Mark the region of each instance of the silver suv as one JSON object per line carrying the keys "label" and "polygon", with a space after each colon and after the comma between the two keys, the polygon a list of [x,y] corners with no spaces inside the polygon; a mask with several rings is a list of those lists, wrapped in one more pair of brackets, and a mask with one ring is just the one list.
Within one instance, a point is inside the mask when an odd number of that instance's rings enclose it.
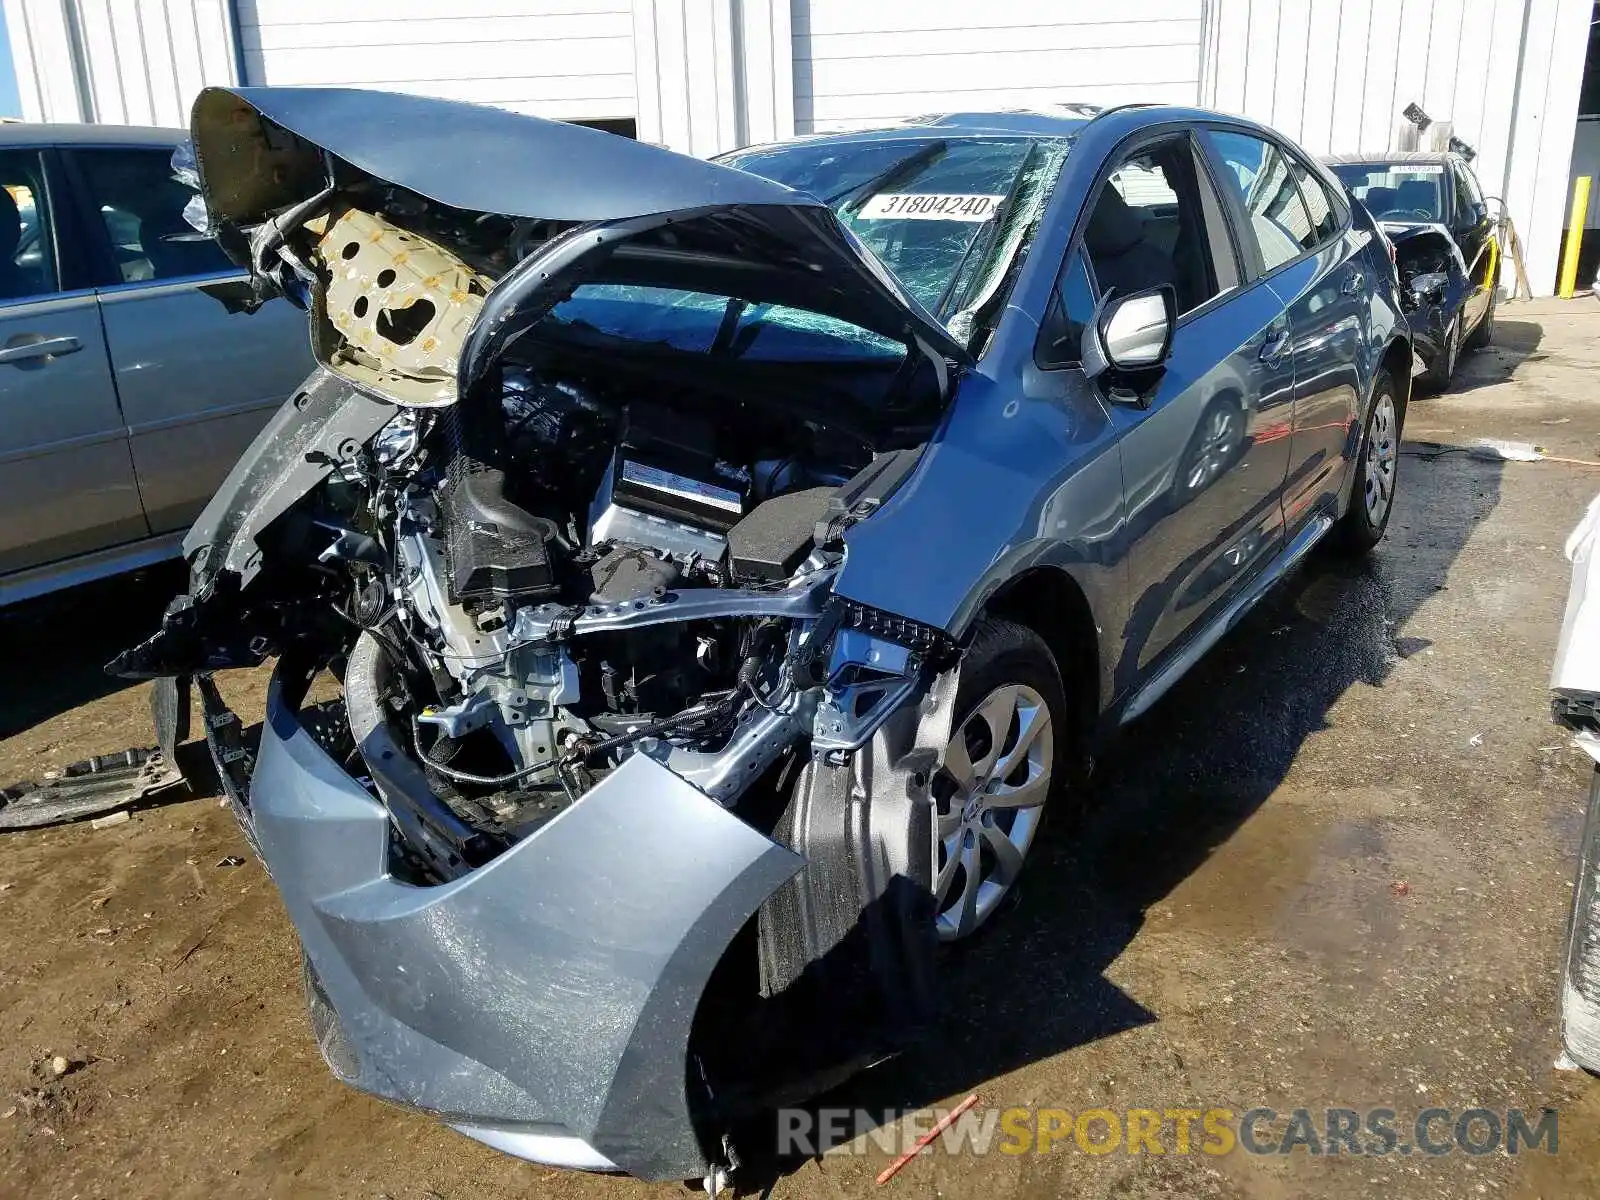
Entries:
{"label": "silver suv", "polygon": [[181,213],[192,193],[173,177],[169,160],[184,131],[100,126],[0,125],[0,559],[0,606],[176,555],[184,531],[273,410],[313,366],[302,314],[281,300],[250,316],[241,307],[250,294],[247,276],[229,263],[214,241],[194,235]]}

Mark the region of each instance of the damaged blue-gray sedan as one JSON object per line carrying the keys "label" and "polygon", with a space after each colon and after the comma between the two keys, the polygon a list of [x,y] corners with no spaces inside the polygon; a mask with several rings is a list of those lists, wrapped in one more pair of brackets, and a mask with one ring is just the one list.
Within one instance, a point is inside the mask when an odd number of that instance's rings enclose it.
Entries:
{"label": "damaged blue-gray sedan", "polygon": [[[317,367],[238,464],[185,543],[192,581],[153,636],[112,668],[155,679],[163,743],[181,738],[190,680],[200,686],[213,753],[245,833],[271,873],[302,942],[313,1028],[330,1067],[349,1083],[529,1160],[657,1178],[720,1178],[738,1159],[730,1132],[756,1112],[826,1087],[901,1046],[933,1014],[941,947],[989,923],[1013,887],[1047,812],[1064,807],[1097,739],[1144,711],[1325,534],[1358,553],[1382,538],[1393,500],[1412,355],[1387,247],[1331,176],[1270,130],[1197,110],[1136,106],[1100,113],[963,115],[747,150],[710,164],[610,135],[466,105],[337,89],[209,89],[197,100],[192,131],[207,230],[252,274],[258,301],[284,294],[307,308]],[[279,658],[258,746],[222,704],[208,672]]]}

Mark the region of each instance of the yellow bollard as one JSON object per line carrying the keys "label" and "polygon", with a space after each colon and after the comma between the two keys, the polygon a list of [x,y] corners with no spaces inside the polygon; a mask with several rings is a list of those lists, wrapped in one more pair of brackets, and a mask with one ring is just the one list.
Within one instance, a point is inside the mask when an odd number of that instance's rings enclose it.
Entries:
{"label": "yellow bollard", "polygon": [[1591,183],[1590,176],[1580,176],[1574,182],[1571,213],[1558,285],[1558,297],[1571,299],[1575,293],[1580,248],[1587,214]]}

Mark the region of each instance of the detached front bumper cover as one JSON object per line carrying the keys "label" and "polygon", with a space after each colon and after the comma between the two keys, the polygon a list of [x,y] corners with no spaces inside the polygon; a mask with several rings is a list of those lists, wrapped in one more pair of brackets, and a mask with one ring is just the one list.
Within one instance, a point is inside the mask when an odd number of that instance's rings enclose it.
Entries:
{"label": "detached front bumper cover", "polygon": [[325,752],[297,718],[298,690],[281,672],[273,681],[245,818],[304,945],[315,1028],[328,1063],[346,1082],[387,1100],[436,1115],[461,1131],[511,1153],[563,1166],[621,1170],[651,1180],[704,1176],[711,1166],[692,1114],[688,1050],[691,1022],[711,971],[739,929],[804,863],[647,757],[635,755],[547,825],[477,870],[438,887],[412,887],[389,874],[390,813]]}

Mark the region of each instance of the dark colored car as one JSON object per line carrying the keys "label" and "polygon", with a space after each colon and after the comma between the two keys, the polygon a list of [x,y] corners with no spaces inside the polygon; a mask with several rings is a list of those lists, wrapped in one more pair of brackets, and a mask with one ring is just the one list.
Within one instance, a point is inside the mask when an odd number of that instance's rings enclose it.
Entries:
{"label": "dark colored car", "polygon": [[1418,358],[1425,369],[1420,382],[1432,390],[1442,390],[1450,384],[1460,352],[1489,345],[1493,337],[1499,270],[1499,225],[1465,157],[1453,152],[1391,152],[1330,157],[1324,160],[1356,199],[1366,206],[1393,244]]}
{"label": "dark colored car", "polygon": [[[162,743],[179,738],[189,679],[199,679],[213,751],[246,835],[268,866],[303,943],[313,1028],[340,1078],[526,1159],[661,1178],[714,1177],[732,1165],[739,1122],[883,1058],[932,1018],[942,943],[970,936],[1000,910],[1040,827],[1100,740],[1143,712],[1324,537],[1358,553],[1380,540],[1391,512],[1412,357],[1394,269],[1379,230],[1324,169],[1270,129],[1196,109],[1137,106],[1083,118],[977,113],[751,149],[710,164],[619,138],[470,105],[336,89],[209,89],[196,103],[193,133],[211,227],[267,294],[305,303],[319,366],[239,464],[187,540],[191,590],[114,670],[157,679]],[[258,748],[250,746],[205,673],[280,655]],[[308,704],[308,680],[326,667],[343,683],[339,703]]]}

